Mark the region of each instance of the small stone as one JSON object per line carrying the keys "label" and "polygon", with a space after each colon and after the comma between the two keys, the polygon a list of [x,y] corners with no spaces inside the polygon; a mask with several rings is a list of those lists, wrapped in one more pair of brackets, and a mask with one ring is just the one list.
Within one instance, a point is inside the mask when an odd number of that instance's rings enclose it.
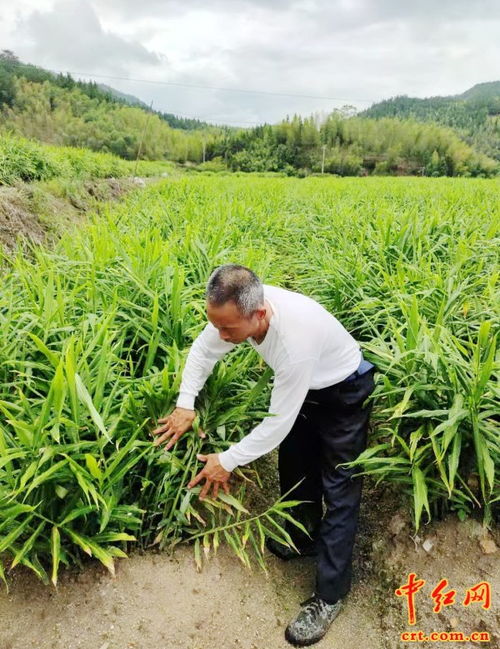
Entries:
{"label": "small stone", "polygon": [[434,544],[433,543],[430,539],[426,539],[422,545],[423,549],[428,553],[430,552]]}
{"label": "small stone", "polygon": [[458,626],[459,622],[458,618],[457,617],[453,617],[449,620],[449,624],[451,628],[455,628]]}
{"label": "small stone", "polygon": [[485,535],[486,531],[479,521],[471,519],[468,523],[471,537],[479,539]]}
{"label": "small stone", "polygon": [[400,513],[396,513],[398,514],[394,515],[389,523],[389,530],[392,535],[397,535],[405,528],[407,524],[406,522]]}
{"label": "small stone", "polygon": [[491,554],[496,552],[498,548],[497,547],[493,539],[489,536],[484,536],[484,537],[480,539],[479,543],[484,554]]}

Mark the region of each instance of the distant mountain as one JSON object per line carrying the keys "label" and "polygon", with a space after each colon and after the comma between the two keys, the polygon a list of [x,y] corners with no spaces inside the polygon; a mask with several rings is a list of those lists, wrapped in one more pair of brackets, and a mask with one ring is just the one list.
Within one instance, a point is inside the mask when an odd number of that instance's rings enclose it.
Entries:
{"label": "distant mountain", "polygon": [[13,104],[15,92],[13,78],[23,78],[34,83],[42,83],[47,81],[59,87],[69,90],[76,88],[92,99],[136,107],[153,113],[173,128],[183,130],[198,130],[213,129],[214,126],[196,119],[179,117],[173,114],[155,110],[151,111],[148,105],[133,95],[123,93],[105,84],[76,80],[69,74],[55,73],[40,67],[20,61],[16,55],[10,50],[1,50],[0,55],[0,106]]}
{"label": "distant mountain", "polygon": [[12,51],[4,50],[0,52],[0,128],[18,135],[52,144],[88,148],[94,151],[110,152],[129,160],[140,158],[146,159],[202,162],[209,158],[212,144],[215,138],[227,132],[228,128],[219,128],[194,120],[189,120],[151,109],[136,97],[122,93],[108,86],[91,81],[77,81],[69,74],[59,74],[31,64],[22,63]]}
{"label": "distant mountain", "polygon": [[196,119],[180,117],[173,114],[154,110],[151,111],[148,105],[133,95],[123,93],[105,84],[98,84],[98,87],[104,92],[110,95],[120,101],[132,106],[137,106],[149,112],[156,114],[173,128],[185,130],[201,130],[213,128],[213,125],[207,123]]}
{"label": "distant mountain", "polygon": [[460,95],[430,97],[425,99],[409,97],[405,95],[392,98],[375,104],[358,115],[362,117],[379,118],[388,117],[405,119],[412,118],[418,121],[434,122],[454,128],[466,142],[491,157],[500,160],[500,80],[477,84]]}
{"label": "distant mountain", "polygon": [[481,84],[466,93],[466,97],[440,97],[427,99],[395,98],[374,106],[360,117],[341,110],[333,111],[322,124],[313,116],[307,119],[297,115],[274,125],[262,125],[252,129],[217,127],[199,121],[153,110],[137,97],[93,81],[77,81],[68,74],[59,74],[20,61],[12,51],[4,50],[0,52],[0,130],[51,144],[87,148],[95,151],[110,152],[125,159],[170,160],[182,163],[201,163],[199,168],[209,171],[283,172],[289,175],[305,176],[311,173],[331,173],[341,175],[409,175],[490,177],[499,173],[500,164],[477,149],[500,157],[497,100],[496,89],[490,84]]}
{"label": "distant mountain", "polygon": [[104,92],[107,93],[116,98],[130,105],[137,106],[148,109],[148,105],[141,100],[134,96],[129,94],[123,93],[105,84],[100,83],[96,85]]}
{"label": "distant mountain", "polygon": [[484,100],[493,99],[500,99],[500,81],[490,82],[480,83],[475,85],[471,88],[460,95],[455,96],[458,99],[463,99],[467,100],[474,99]]}

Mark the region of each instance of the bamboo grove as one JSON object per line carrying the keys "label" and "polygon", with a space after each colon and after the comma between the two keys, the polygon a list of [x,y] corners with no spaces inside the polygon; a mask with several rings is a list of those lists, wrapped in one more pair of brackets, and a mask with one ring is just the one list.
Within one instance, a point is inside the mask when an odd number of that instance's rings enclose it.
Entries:
{"label": "bamboo grove", "polygon": [[[177,118],[173,115],[152,110],[134,97],[127,97],[91,82],[76,81],[69,75],[56,75],[42,68],[20,62],[12,52],[4,50],[0,54],[0,145],[3,133],[32,139],[58,146],[86,148],[96,152],[113,154],[127,160],[167,160],[212,171],[272,172],[301,177],[316,173],[328,173],[342,176],[393,175],[491,177],[498,175],[498,84],[483,84],[486,89],[477,88],[474,103],[449,97],[440,110],[435,109],[431,114],[407,111],[405,102],[388,102],[374,105],[370,111],[359,115],[349,106],[333,109],[323,115],[290,115],[275,124],[265,124],[250,128],[211,126],[198,120]],[[464,110],[468,117],[466,130],[462,121],[449,120],[451,108],[460,116]]]}

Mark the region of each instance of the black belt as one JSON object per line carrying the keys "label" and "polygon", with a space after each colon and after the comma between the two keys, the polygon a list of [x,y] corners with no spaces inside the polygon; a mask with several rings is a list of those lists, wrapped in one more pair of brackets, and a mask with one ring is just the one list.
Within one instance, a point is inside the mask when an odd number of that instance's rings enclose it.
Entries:
{"label": "black belt", "polygon": [[367,372],[371,369],[375,367],[372,363],[363,358],[362,359],[356,371],[354,372],[344,379],[343,381],[350,381],[354,380]]}

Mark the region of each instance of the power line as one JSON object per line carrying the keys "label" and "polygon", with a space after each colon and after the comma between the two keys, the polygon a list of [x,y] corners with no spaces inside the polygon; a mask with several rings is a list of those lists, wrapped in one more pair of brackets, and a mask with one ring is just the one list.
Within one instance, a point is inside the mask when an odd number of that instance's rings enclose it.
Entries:
{"label": "power line", "polygon": [[[66,70],[65,73],[73,75],[82,75],[90,77],[94,77],[117,80],[121,80],[162,85],[167,85],[191,88],[214,90],[230,92],[235,92],[255,94],[261,94],[273,96],[320,99],[334,101],[359,101],[373,104],[373,100],[363,99],[350,99],[321,96],[306,95],[244,89],[234,89],[193,84],[187,84],[154,80],[138,79],[132,78],[72,71]],[[234,124],[238,125],[245,124],[257,126],[262,125],[263,122],[240,120],[230,120],[223,118],[224,124],[215,124],[215,126],[222,126],[225,124]],[[198,116],[188,115],[173,111],[176,116],[188,119],[204,120],[210,119],[210,115],[202,116]]]}
{"label": "power line", "polygon": [[[65,70],[64,73],[74,75],[82,75],[92,77],[148,83],[166,85],[170,85],[186,87],[235,92],[262,94],[281,96],[324,99],[339,101],[350,101],[346,99],[323,97],[319,97],[304,95],[277,93],[265,91],[246,90],[242,89],[238,90],[234,89],[219,88],[208,86],[184,84],[180,83],[150,80],[138,79],[108,75],[102,75],[90,73]],[[238,125],[245,124],[257,126],[262,125],[263,122],[240,120],[230,120],[223,118],[223,124],[215,124],[215,126],[222,126],[225,124],[234,124]],[[203,120],[210,119],[210,115],[203,116],[188,115],[169,109],[169,113],[174,114],[178,117],[188,119]],[[358,101],[368,102],[372,100],[355,100]],[[63,72],[51,70],[54,72]]]}
{"label": "power line", "polygon": [[[350,99],[288,93],[282,93],[267,91],[244,89],[237,89],[216,87],[194,84],[187,84],[155,80],[138,79],[132,78],[73,71],[67,70],[49,70],[55,74],[83,75],[89,77],[94,77],[154,84],[213,90],[254,94],[260,94],[274,96],[317,99],[335,101],[357,101],[371,103],[374,100],[362,99]],[[240,125],[245,124],[259,126],[267,122],[261,122],[241,120],[228,120],[223,117],[223,124],[212,124],[212,126],[223,126],[226,124],[233,124]],[[168,114],[172,114],[176,117],[188,119],[203,120],[210,119],[210,115],[202,116],[187,115],[175,111],[170,113],[170,109]],[[10,62],[9,65],[18,65],[22,67],[26,64],[14,62]],[[167,111],[156,111],[165,113]]]}
{"label": "power line", "polygon": [[[187,119],[192,119],[202,121],[209,119],[214,120],[219,114],[197,115],[187,115],[179,112],[174,109],[169,108],[169,111],[156,111],[165,114],[170,114],[176,117],[181,117]],[[223,126],[226,124],[244,124],[257,125],[261,125],[265,122],[248,121],[242,120],[227,120],[223,118],[224,124],[211,124],[214,126]]]}
{"label": "power line", "polygon": [[99,74],[66,70],[64,72],[68,74],[111,79],[163,85],[202,89],[251,94],[258,94],[276,96],[314,99],[334,101],[373,103],[374,100],[357,98],[359,99],[311,95],[292,93],[284,93],[250,89],[217,87],[198,84],[190,84],[157,80],[150,80]]}

